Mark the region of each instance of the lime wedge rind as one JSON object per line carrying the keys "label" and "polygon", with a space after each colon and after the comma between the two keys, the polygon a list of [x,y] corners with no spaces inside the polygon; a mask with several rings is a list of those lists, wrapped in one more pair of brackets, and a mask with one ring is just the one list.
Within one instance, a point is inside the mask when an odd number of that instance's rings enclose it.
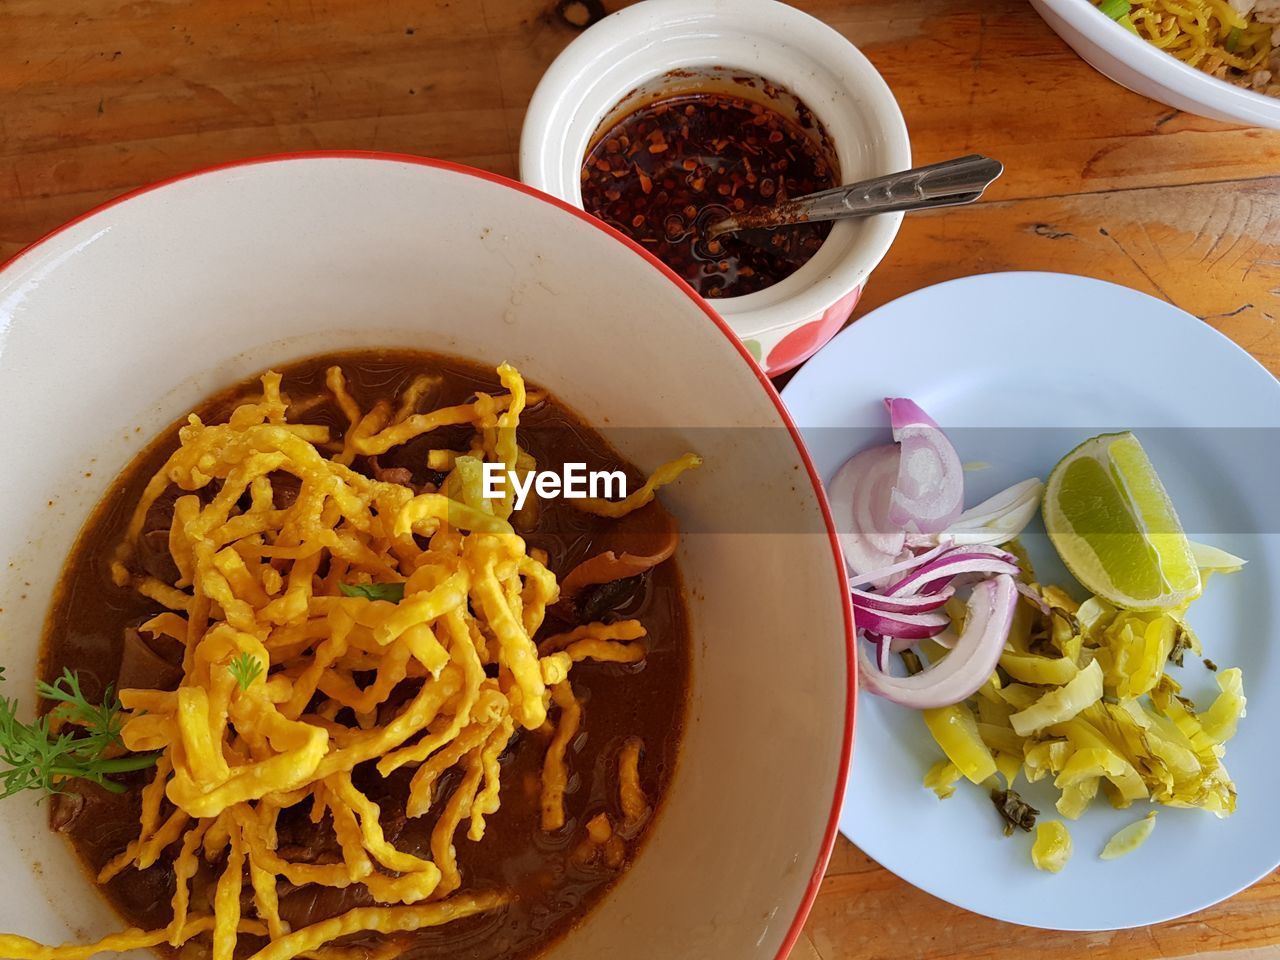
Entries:
{"label": "lime wedge rind", "polygon": [[1201,582],[1199,568],[1169,496],[1139,441],[1131,432],[1095,436],[1076,447],[1053,468],[1046,486],[1042,508],[1046,529],[1065,565],[1083,586],[1117,606],[1140,610],[1181,608],[1200,594]]}

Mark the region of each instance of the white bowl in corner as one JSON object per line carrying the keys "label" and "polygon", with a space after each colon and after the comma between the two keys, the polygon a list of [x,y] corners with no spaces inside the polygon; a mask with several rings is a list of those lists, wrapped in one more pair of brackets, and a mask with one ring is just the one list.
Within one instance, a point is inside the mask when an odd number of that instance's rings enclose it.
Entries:
{"label": "white bowl in corner", "polygon": [[1221,121],[1280,129],[1280,99],[1234,85],[1186,64],[1121,26],[1101,12],[1088,0],[1031,0],[1032,5],[1051,28],[1087,62],[1112,80],[1135,92],[1180,110]]}
{"label": "white bowl in corner", "polygon": [[[777,0],[645,0],[602,19],[570,44],[545,73],[532,98],[521,134],[520,167],[524,182],[581,207],[580,171],[599,126],[620,105],[661,90],[666,77],[708,71],[742,72],[780,86],[806,105],[827,133],[845,184],[910,168],[910,145],[903,116],[889,87],[864,55],[842,35],[819,20]],[[815,257],[780,282],[749,295],[716,299],[713,304],[769,375],[773,377],[801,363],[832,337],[851,316],[868,277],[887,252],[899,229],[902,213],[836,223]]]}

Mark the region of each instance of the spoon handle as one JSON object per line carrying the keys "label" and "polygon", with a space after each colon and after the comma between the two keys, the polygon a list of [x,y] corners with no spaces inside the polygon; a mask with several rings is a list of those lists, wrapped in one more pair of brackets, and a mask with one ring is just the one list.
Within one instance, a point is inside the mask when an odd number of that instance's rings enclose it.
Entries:
{"label": "spoon handle", "polygon": [[1003,171],[1003,165],[997,160],[981,155],[970,155],[822,191],[783,202],[764,212],[727,218],[713,225],[708,232],[712,237],[737,230],[782,225],[792,223],[843,219],[892,212],[903,212],[971,203],[979,199],[984,191]]}

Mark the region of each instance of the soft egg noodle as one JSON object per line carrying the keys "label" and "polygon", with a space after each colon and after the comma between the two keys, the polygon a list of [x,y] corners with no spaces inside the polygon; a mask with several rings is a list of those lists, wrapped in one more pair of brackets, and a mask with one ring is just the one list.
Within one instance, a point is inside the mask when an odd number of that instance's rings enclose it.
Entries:
{"label": "soft egg noodle", "polygon": [[[232,960],[241,932],[270,938],[253,960],[340,956],[330,941],[359,933],[399,934],[501,907],[510,896],[502,891],[462,893],[454,836],[465,822],[467,839],[478,843],[500,802],[500,756],[518,729],[550,731],[540,805],[545,830],[563,826],[568,747],[583,720],[569,674],[583,660],[635,663],[645,658],[644,627],[636,620],[590,624],[534,644],[548,606],[560,596],[556,577],[515,531],[510,490],[497,501],[481,497],[479,465],[488,460],[520,473],[536,466],[515,438],[528,397],[518,371],[505,364],[497,370],[506,393],[424,413],[412,412],[429,383],[421,377],[405,391],[397,410],[385,399],[363,412],[348,391],[341,369],[330,368],[325,384],[350,425],[338,444],[324,426],[289,422],[279,374],[264,375],[262,396],[237,406],[226,424],[206,425],[193,415],[180,431],[180,446],[150,481],[136,506],[112,576],[168,608],[141,628],[184,644],[183,680],[175,691],[123,689],[124,743],[130,751],[162,751],[153,781],[142,791],[139,835],[98,876],[101,883],[129,868],[145,869],[174,847],[173,920],[164,930],[128,930],[91,945],[45,946],[15,935],[0,935],[0,957],[69,960],[212,935],[212,960]],[[433,788],[447,771],[458,769],[462,778],[444,803],[432,832],[429,859],[398,850],[384,837],[379,807],[353,784],[352,768],[372,760],[383,777],[402,767],[414,768],[406,813],[419,817],[438,804]],[[356,456],[376,455],[445,425],[475,427],[470,453],[450,456],[451,471],[437,493],[372,479],[350,468]],[[277,884],[362,885],[378,903],[292,931],[279,914]],[[172,584],[133,572],[129,564],[150,507],[172,484],[187,493],[176,501],[168,543],[180,577]],[[308,800],[316,830],[331,830],[341,850],[341,863],[290,862],[276,849],[279,813]],[[664,467],[629,501],[585,507],[618,516],[649,501],[655,488],[699,461],[688,456]],[[636,771],[639,743],[630,740],[621,764],[629,820],[646,814]],[[191,885],[201,859],[219,869],[212,914],[194,908]],[[400,601],[349,595],[339,585],[403,584]],[[285,473],[301,483],[293,503],[279,508],[272,481]],[[410,700],[394,711],[383,708],[397,684],[416,679],[422,682]],[[246,877],[255,917],[241,915]],[[362,687],[355,674],[375,675]],[[251,660],[260,670],[237,671]]]}
{"label": "soft egg noodle", "polygon": [[1189,64],[1211,72],[1224,66],[1247,72],[1265,65],[1272,48],[1270,25],[1241,14],[1226,0],[1134,0],[1127,17],[1135,32],[1151,43]]}

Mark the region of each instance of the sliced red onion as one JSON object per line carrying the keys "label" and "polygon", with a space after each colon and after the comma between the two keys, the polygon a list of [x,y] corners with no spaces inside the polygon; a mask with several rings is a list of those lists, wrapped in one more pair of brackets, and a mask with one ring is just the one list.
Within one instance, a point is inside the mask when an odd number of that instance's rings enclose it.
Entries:
{"label": "sliced red onion", "polygon": [[855,613],[855,620],[860,628],[885,637],[897,637],[912,640],[926,639],[940,633],[950,625],[950,618],[944,613],[895,614],[876,611],[858,607]]}
{"label": "sliced red onion", "polygon": [[1006,561],[1016,563],[1017,559],[1015,555],[1008,551],[1002,549],[998,546],[983,544],[974,544],[961,547],[954,547],[954,552],[975,555],[987,556]]}
{"label": "sliced red onion", "polygon": [[1048,615],[1052,615],[1052,609],[1048,603],[1041,595],[1028,585],[1020,581],[1015,584],[1019,594],[1030,601],[1040,609],[1043,614]]}
{"label": "sliced red onion", "polygon": [[890,502],[898,472],[899,451],[897,445],[887,444],[863,451],[850,458],[837,472],[828,489],[828,494],[846,561],[854,574],[862,574],[893,564],[899,559],[904,547],[905,533],[902,527],[889,519]]}
{"label": "sliced red onion", "polygon": [[851,592],[853,604],[858,607],[865,608],[872,611],[890,613],[921,613],[933,611],[944,605],[947,599],[955,592],[949,587],[937,593],[925,595],[890,597],[853,588]]}
{"label": "sliced red onion", "polygon": [[900,445],[897,473],[886,517],[908,533],[928,534],[942,532],[959,516],[963,508],[963,469],[959,456],[941,428],[913,401],[903,398],[886,398],[894,438]]}
{"label": "sliced red onion", "polygon": [[849,583],[852,587],[885,582],[890,578],[911,570],[941,555],[950,549],[949,545],[940,545],[922,553],[906,558],[889,566],[869,571],[863,574],[850,577]]}
{"label": "sliced red onion", "polygon": [[891,644],[888,638],[883,637],[874,634],[870,634],[871,641],[876,650],[877,662],[880,669],[884,672],[888,672],[889,668],[889,655],[891,651]]}
{"label": "sliced red onion", "polygon": [[908,533],[905,542],[906,547],[911,550],[924,550],[936,547],[946,548],[955,546],[955,540],[949,532],[945,531],[938,534],[924,534]]}
{"label": "sliced red onion", "polygon": [[1018,536],[1034,517],[1040,505],[1044,485],[1038,478],[1030,478],[1012,486],[962,513],[943,533],[956,545],[1002,544]]}
{"label": "sliced red onion", "polygon": [[993,548],[976,545],[972,547],[961,547],[953,548],[942,556],[916,568],[909,575],[886,589],[885,594],[889,596],[913,595],[941,589],[955,577],[966,574],[1002,574],[1015,576],[1020,572],[1015,556]]}
{"label": "sliced red onion", "polygon": [[969,599],[965,630],[957,639],[950,653],[920,673],[906,677],[896,677],[872,663],[863,648],[858,649],[862,685],[871,692],[908,707],[926,709],[946,706],[962,701],[977,691],[995,669],[1009,633],[1018,596],[1013,576],[1002,574],[975,586]]}

